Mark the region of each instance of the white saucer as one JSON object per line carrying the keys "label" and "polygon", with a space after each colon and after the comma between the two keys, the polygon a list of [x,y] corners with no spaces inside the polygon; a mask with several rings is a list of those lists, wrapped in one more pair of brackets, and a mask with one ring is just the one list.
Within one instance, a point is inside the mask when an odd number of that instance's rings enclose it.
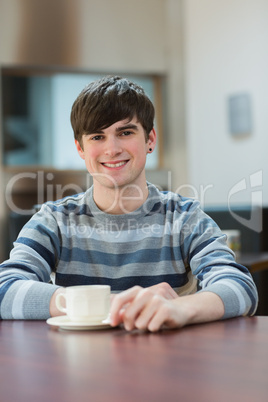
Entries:
{"label": "white saucer", "polygon": [[109,318],[100,322],[78,322],[70,321],[68,317],[66,315],[62,316],[59,316],[50,318],[46,321],[49,325],[58,327],[65,330],[96,330],[103,329],[112,328],[109,321]]}

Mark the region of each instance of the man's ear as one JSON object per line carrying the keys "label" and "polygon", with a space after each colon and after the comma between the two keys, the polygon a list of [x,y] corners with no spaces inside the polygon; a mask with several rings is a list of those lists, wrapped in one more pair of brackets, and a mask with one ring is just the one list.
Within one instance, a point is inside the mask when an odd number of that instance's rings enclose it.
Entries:
{"label": "man's ear", "polygon": [[149,136],[149,138],[147,144],[148,142],[149,147],[153,150],[155,148],[156,142],[156,137],[157,137],[155,129],[154,128],[150,131]]}
{"label": "man's ear", "polygon": [[83,149],[80,144],[78,140],[75,140],[75,144],[79,155],[84,161],[85,157]]}

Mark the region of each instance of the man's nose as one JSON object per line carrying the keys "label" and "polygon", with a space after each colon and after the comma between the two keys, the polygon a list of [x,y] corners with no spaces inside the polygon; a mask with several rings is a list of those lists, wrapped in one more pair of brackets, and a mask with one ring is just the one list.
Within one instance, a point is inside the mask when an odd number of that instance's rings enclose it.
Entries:
{"label": "man's nose", "polygon": [[119,139],[115,137],[110,137],[106,142],[106,147],[105,152],[107,155],[114,156],[121,153],[122,152],[122,148]]}

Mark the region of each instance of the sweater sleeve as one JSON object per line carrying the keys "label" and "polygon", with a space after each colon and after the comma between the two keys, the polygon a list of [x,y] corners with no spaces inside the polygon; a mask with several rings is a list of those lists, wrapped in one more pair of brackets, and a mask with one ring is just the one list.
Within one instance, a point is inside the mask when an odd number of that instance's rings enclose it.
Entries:
{"label": "sweater sleeve", "polygon": [[198,282],[199,291],[210,291],[215,293],[222,299],[225,309],[224,319],[244,315],[253,315],[257,308],[258,300],[258,296],[256,287],[252,277],[247,268],[237,263],[233,251],[229,249],[226,243],[226,235],[223,234],[215,222],[201,210],[198,202],[193,202],[191,208],[185,216],[187,217],[184,222],[183,231],[182,247],[186,265],[189,265]]}
{"label": "sweater sleeve", "polygon": [[50,275],[55,269],[60,251],[60,239],[58,227],[56,220],[51,211],[45,204],[40,211],[34,215],[21,231],[10,254],[10,258],[0,265],[0,319],[47,319],[49,316],[49,304],[52,295],[58,287],[50,283]]}

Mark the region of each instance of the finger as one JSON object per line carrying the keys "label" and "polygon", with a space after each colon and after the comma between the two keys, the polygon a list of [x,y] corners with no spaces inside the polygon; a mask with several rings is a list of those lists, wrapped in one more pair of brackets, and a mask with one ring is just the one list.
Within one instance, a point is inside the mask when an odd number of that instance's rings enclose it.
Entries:
{"label": "finger", "polygon": [[123,293],[116,294],[111,303],[110,313],[110,317],[111,325],[114,326],[120,325],[118,324],[122,322],[122,318],[124,315],[124,309],[126,308],[127,304],[131,302],[142,288],[138,286],[134,287],[122,292]]}
{"label": "finger", "polygon": [[145,305],[144,309],[140,312],[139,316],[136,318],[135,322],[135,326],[136,328],[144,330],[149,328],[149,325],[153,318],[157,313],[161,307],[161,304],[166,300],[162,298],[162,297],[158,295],[154,295],[149,302]]}
{"label": "finger", "polygon": [[166,301],[156,312],[156,313],[152,318],[148,325],[148,330],[152,332],[156,332],[164,326],[171,329],[174,328],[178,328],[183,327],[184,323],[182,318],[178,312],[175,305],[170,301]]}
{"label": "finger", "polygon": [[125,309],[123,316],[123,319],[124,325],[127,330],[131,330],[135,328],[136,327],[135,322],[137,318],[138,317],[142,314],[144,310],[149,311],[147,307],[150,303],[151,299],[156,295],[148,288],[144,289],[140,289],[136,296],[132,301]]}

